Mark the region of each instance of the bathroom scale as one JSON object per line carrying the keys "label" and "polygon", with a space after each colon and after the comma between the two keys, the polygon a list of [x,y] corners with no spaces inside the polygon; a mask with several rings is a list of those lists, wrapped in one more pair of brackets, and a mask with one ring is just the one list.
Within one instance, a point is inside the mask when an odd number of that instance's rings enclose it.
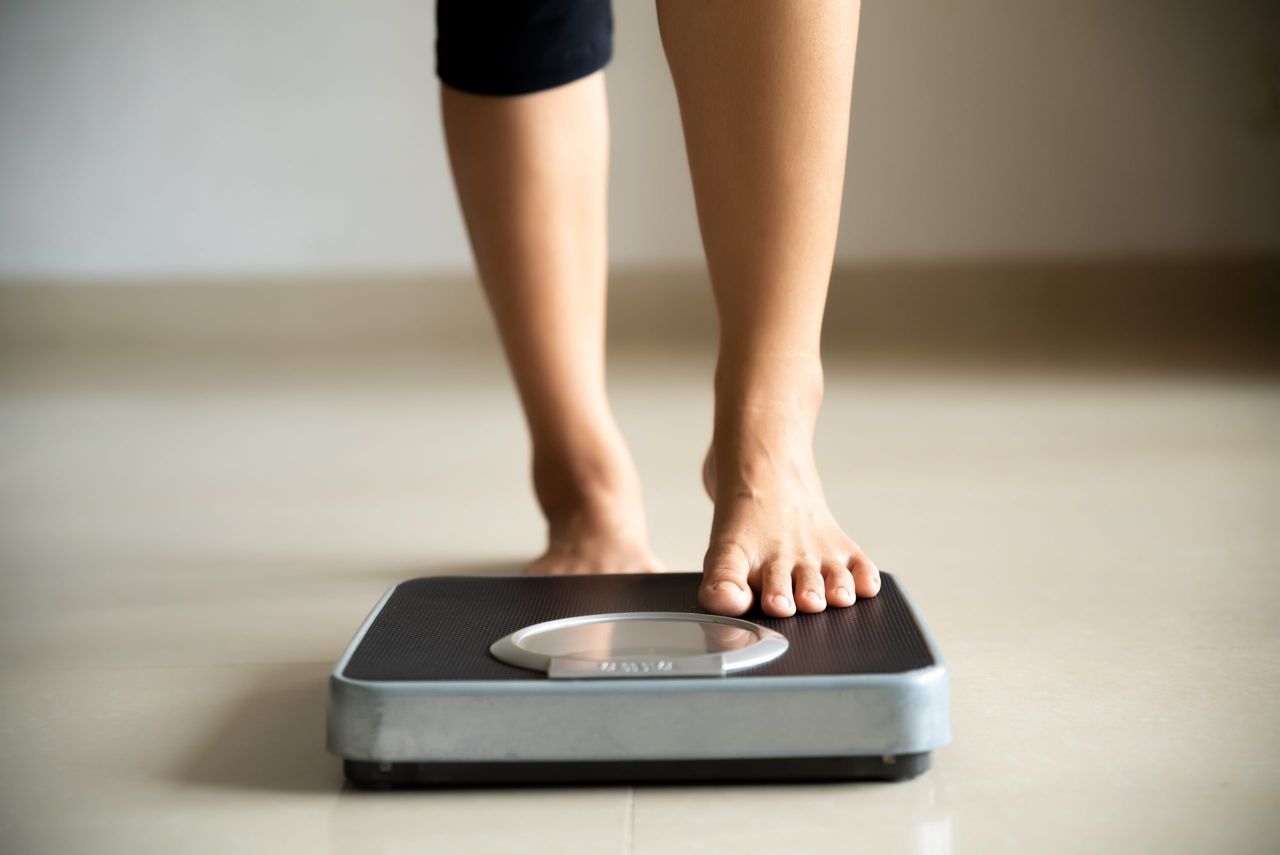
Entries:
{"label": "bathroom scale", "polygon": [[356,786],[378,788],[474,785],[710,781],[909,779],[929,768],[931,752],[949,742],[948,674],[937,644],[900,581],[884,572],[878,596],[815,614],[772,619],[755,610],[735,619],[706,614],[696,605],[700,573],[581,576],[431,577],[404,581],[386,592],[343,653],[329,680],[328,749],[343,759],[345,775]]}

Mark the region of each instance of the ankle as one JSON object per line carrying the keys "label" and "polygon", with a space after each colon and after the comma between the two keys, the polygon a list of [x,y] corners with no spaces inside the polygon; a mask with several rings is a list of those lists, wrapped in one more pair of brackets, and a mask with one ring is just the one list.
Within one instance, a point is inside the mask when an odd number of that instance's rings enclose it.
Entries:
{"label": "ankle", "polygon": [[817,353],[775,352],[754,352],[742,357],[721,351],[715,371],[715,390],[717,415],[750,417],[753,413],[779,411],[815,416],[821,404],[824,392],[823,366]]}
{"label": "ankle", "polygon": [[715,419],[713,446],[722,451],[753,439],[769,442],[802,440],[810,443],[824,394],[823,368],[818,357],[795,356],[768,360],[732,361],[722,357],[716,369],[715,388]]}
{"label": "ankle", "polygon": [[634,465],[620,437],[612,441],[595,442],[574,447],[535,448],[533,460],[533,478],[536,496],[545,516],[550,520],[581,516],[597,519],[632,513],[639,502],[640,484]]}

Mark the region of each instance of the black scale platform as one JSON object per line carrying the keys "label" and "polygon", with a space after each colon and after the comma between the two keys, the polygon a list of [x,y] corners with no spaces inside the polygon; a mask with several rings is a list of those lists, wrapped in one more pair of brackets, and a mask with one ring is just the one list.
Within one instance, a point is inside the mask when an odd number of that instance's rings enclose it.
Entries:
{"label": "black scale platform", "polygon": [[[695,603],[700,573],[577,577],[430,577],[403,582],[393,590],[336,678],[368,686],[417,684],[462,687],[473,681],[548,681],[546,674],[505,664],[488,653],[492,642],[525,626],[560,618],[619,612],[702,612]],[[357,786],[373,788],[510,784],[788,780],[908,779],[929,768],[930,751],[907,751],[889,755],[802,756],[785,759],[741,757],[651,761],[640,760],[400,761],[394,763],[344,757],[345,775]],[[886,675],[895,677],[942,665],[934,656],[924,630],[893,576],[885,572],[878,597],[861,599],[852,607],[777,619],[753,610],[742,617],[785,634],[791,646],[780,659],[721,678]]]}
{"label": "black scale platform", "polygon": [[[588,581],[581,577],[431,577],[399,584],[367,632],[342,673],[346,678],[371,681],[547,680],[547,675],[499,662],[488,653],[491,642],[525,626],[554,619],[602,613],[654,611],[702,613],[696,604],[699,573],[595,576]],[[882,574],[882,589],[875,598],[860,599],[853,607],[778,619],[754,611],[742,617],[785,634],[792,645],[785,655],[773,662],[742,672],[740,676],[785,676],[899,673],[935,664],[917,623],[891,574]]]}

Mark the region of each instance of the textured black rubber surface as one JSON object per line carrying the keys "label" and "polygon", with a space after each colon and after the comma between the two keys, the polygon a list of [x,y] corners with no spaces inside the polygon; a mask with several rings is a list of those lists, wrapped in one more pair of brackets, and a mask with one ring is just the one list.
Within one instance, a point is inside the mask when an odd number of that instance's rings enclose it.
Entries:
{"label": "textured black rubber surface", "polygon": [[859,756],[804,758],[743,758],[708,760],[433,763],[381,763],[366,761],[344,761],[344,774],[357,787],[375,789],[414,787],[484,785],[558,785],[588,783],[746,783],[770,781],[907,780],[925,772],[930,766],[929,752],[893,756],[889,762],[879,756]]}
{"label": "textured black rubber surface", "polygon": [[[499,662],[487,652],[492,642],[524,626],[552,619],[600,613],[643,611],[700,612],[695,602],[699,573],[552,577],[429,577],[401,583],[384,605],[345,668],[343,677],[369,681],[547,680],[545,675]],[[890,573],[882,573],[882,589],[875,598],[859,599],[852,607],[776,620],[755,612],[744,617],[785,634],[791,647],[779,660],[739,674],[757,676],[838,675],[899,673],[935,665],[917,621]]]}

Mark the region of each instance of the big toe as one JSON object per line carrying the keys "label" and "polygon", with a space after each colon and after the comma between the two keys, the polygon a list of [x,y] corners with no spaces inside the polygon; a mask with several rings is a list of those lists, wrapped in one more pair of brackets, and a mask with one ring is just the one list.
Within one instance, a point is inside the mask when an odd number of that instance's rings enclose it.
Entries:
{"label": "big toe", "polygon": [[708,555],[699,591],[698,600],[702,608],[711,613],[728,616],[738,616],[743,614],[752,606],[753,596],[748,581],[749,566],[745,556],[738,549],[712,550]]}

